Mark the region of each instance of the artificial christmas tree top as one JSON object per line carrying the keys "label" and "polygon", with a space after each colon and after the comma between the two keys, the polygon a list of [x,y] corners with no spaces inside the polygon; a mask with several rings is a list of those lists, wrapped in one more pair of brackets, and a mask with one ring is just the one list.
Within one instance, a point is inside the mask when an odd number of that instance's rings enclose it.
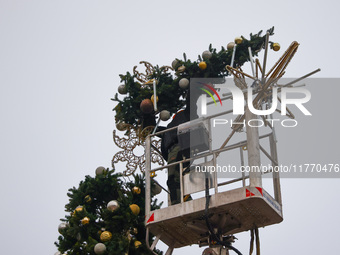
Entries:
{"label": "artificial christmas tree top", "polygon": [[[116,113],[115,117],[117,129],[119,125],[130,124],[135,128],[140,127],[155,126],[155,119],[158,113],[164,110],[174,114],[184,106],[188,92],[189,82],[190,78],[209,78],[224,77],[231,74],[226,67],[229,65],[236,68],[240,67],[246,62],[250,60],[248,47],[250,47],[252,55],[255,56],[265,47],[266,34],[262,36],[262,31],[255,34],[251,34],[249,39],[242,36],[235,38],[234,42],[228,44],[227,48],[221,47],[221,51],[218,51],[210,45],[208,50],[203,51],[196,61],[192,61],[183,54],[183,59],[175,59],[172,63],[172,67],[166,66],[155,66],[145,61],[139,62],[145,65],[145,73],[141,73],[137,71],[137,65],[133,69],[133,75],[129,71],[124,75],[119,75],[123,84],[119,86],[118,91],[120,95],[116,94],[112,100],[118,103],[114,109]],[[269,42],[271,47],[276,51],[280,48],[278,43]],[[157,104],[152,103],[150,100],[155,93],[158,99]],[[267,31],[270,35],[274,35],[274,27]]]}

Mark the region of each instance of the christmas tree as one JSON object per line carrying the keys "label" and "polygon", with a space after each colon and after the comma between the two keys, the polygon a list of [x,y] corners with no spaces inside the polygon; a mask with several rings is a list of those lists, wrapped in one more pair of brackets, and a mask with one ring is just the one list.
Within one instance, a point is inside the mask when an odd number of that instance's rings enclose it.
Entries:
{"label": "christmas tree", "polygon": [[[145,61],[140,62],[146,66],[146,74],[138,72],[135,65],[132,75],[129,71],[120,77],[123,84],[118,87],[118,91],[124,98],[119,98],[117,93],[113,99],[118,104],[114,107],[117,130],[124,131],[127,138],[119,138],[114,135],[115,143],[127,153],[118,152],[112,162],[127,161],[127,168],[133,168],[124,171],[125,175],[132,175],[133,181],[126,181],[122,173],[116,173],[114,169],[110,170],[103,167],[97,168],[95,177],[86,176],[84,181],[80,182],[79,187],[70,189],[68,194],[69,202],[65,207],[68,213],[62,221],[58,229],[60,235],[56,244],[58,251],[55,255],[66,254],[70,255],[119,254],[155,254],[146,246],[145,215],[145,194],[144,175],[134,175],[136,168],[144,163],[142,155],[138,158],[133,155],[133,149],[138,145],[144,145],[145,137],[154,129],[149,127],[156,126],[156,114],[162,122],[168,120],[170,116],[185,106],[191,78],[208,78],[225,77],[230,75],[231,67],[239,68],[253,56],[257,56],[265,44],[266,36],[260,33],[250,34],[249,40],[242,36],[237,38],[219,51],[211,46],[200,55],[196,61],[192,61],[183,54],[183,59],[176,58],[172,63],[172,67],[168,66],[154,66]],[[158,204],[156,199],[152,199],[151,210],[159,209],[162,204]],[[152,162],[161,164],[164,160],[159,156],[152,155]],[[160,154],[160,144],[158,139],[153,145],[153,150]],[[281,49],[278,43],[269,42],[274,51]],[[274,27],[267,31],[269,35],[273,35]],[[149,244],[155,237],[150,235]],[[154,101],[158,102],[156,110],[154,107]],[[156,250],[157,255],[163,253]]]}
{"label": "christmas tree", "polygon": [[[56,254],[80,255],[105,254],[115,255],[128,254],[154,254],[147,248],[145,239],[146,237],[144,221],[145,217],[144,212],[145,202],[144,175],[133,175],[133,181],[125,181],[121,173],[116,173],[114,169],[110,170],[103,167],[98,167],[96,173],[96,177],[86,176],[84,181],[81,181],[78,188],[73,187],[68,191],[69,202],[65,207],[67,214],[58,228],[60,235],[57,242],[55,243],[59,250]],[[156,199],[152,201],[153,209],[161,208]],[[150,243],[152,243],[153,236],[150,236]],[[159,250],[155,252],[162,254]]]}

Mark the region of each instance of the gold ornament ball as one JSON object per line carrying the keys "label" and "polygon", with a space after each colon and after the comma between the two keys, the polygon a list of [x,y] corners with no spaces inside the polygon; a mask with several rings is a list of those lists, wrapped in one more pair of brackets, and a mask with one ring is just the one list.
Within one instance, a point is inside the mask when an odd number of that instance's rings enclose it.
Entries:
{"label": "gold ornament ball", "polygon": [[135,241],[134,244],[135,248],[138,248],[143,244],[139,241]]}
{"label": "gold ornament ball", "polygon": [[205,70],[207,67],[207,65],[205,61],[203,61],[198,64],[200,65],[198,65],[201,70]]}
{"label": "gold ornament ball", "polygon": [[236,37],[234,41],[235,41],[236,44],[241,44],[243,41],[244,40],[240,37]]}
{"label": "gold ornament ball", "polygon": [[153,104],[151,100],[149,99],[145,99],[141,102],[140,107],[141,111],[146,114],[150,114],[153,110]]}
{"label": "gold ornament ball", "polygon": [[80,206],[80,205],[76,207],[75,211],[80,212],[83,210],[83,206]]}
{"label": "gold ornament ball", "polygon": [[118,201],[114,200],[110,201],[107,205],[107,209],[112,212],[118,209],[119,208],[119,204]]}
{"label": "gold ornament ball", "polygon": [[140,194],[141,193],[141,189],[139,187],[135,186],[135,188],[134,186],[132,190],[134,194]]}
{"label": "gold ornament ball", "polygon": [[274,51],[279,51],[280,49],[280,44],[278,43],[273,43],[272,48]]}
{"label": "gold ornament ball", "polygon": [[181,73],[185,71],[186,69],[186,67],[182,65],[183,66],[181,66],[176,70]]}
{"label": "gold ornament ball", "polygon": [[135,235],[139,234],[138,233],[138,229],[137,228],[133,228],[132,233]]}
{"label": "gold ornament ball", "polygon": [[[151,97],[151,101],[154,105],[154,95],[152,95]],[[160,101],[159,100],[158,96],[156,96],[156,102]]]}
{"label": "gold ornament ball", "polygon": [[227,44],[227,50],[232,50],[234,48],[235,44],[234,42],[231,42]]}
{"label": "gold ornament ball", "polygon": [[97,243],[94,247],[94,252],[98,255],[104,254],[106,252],[106,248],[105,244],[101,243]]}
{"label": "gold ornament ball", "polygon": [[86,203],[90,203],[92,200],[91,196],[90,195],[86,195],[88,196],[85,196],[85,201]]}
{"label": "gold ornament ball", "polygon": [[83,206],[77,206],[77,207],[72,214],[72,216],[75,216],[77,212],[79,213],[83,211]]}
{"label": "gold ornament ball", "polygon": [[90,219],[88,217],[84,217],[81,221],[82,225],[86,225],[90,223]]}
{"label": "gold ornament ball", "polygon": [[130,207],[131,210],[134,215],[137,216],[140,212],[140,207],[139,206],[135,204],[131,204]]}
{"label": "gold ornament ball", "polygon": [[112,233],[108,231],[105,231],[101,233],[100,238],[101,241],[104,242],[110,241],[112,237]]}

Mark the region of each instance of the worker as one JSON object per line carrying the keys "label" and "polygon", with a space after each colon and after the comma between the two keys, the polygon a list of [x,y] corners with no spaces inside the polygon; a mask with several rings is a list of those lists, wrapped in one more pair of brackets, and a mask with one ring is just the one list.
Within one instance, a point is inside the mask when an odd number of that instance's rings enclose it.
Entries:
{"label": "worker", "polygon": [[[183,160],[185,158],[190,158],[190,146],[184,149],[179,146],[177,134],[177,128],[164,133],[162,138],[161,149],[163,157],[169,164]],[[179,164],[168,167],[168,178],[167,183],[170,193],[171,205],[177,204],[181,202],[180,191],[180,175]],[[198,117],[197,114],[197,107],[195,101],[191,103],[194,107],[190,107],[190,94],[188,92],[186,100],[186,105],[185,109],[180,111],[176,113],[171,122],[167,125],[167,129],[174,127],[189,121]],[[183,168],[188,167],[190,163],[188,162],[183,164]],[[195,96],[192,96],[192,98],[197,99],[199,95]]]}

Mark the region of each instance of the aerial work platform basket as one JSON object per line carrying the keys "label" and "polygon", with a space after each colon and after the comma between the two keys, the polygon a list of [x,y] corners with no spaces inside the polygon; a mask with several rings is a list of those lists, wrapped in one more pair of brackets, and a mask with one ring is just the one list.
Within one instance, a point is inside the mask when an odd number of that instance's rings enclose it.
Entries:
{"label": "aerial work platform basket", "polygon": [[[282,207],[264,190],[259,188],[244,187],[216,194],[211,197],[209,209],[212,224],[219,228],[224,235],[228,235],[250,230],[255,227],[262,227],[278,223],[282,221]],[[208,245],[207,235],[208,229],[204,218],[205,208],[205,197],[194,200],[153,211],[152,211],[147,223],[149,230],[157,236],[170,247],[178,248],[193,244]]]}
{"label": "aerial work platform basket", "polygon": [[[191,159],[186,159],[163,166],[151,168],[151,159],[152,137],[168,130],[147,136],[145,145],[146,153],[146,218],[145,222],[148,236],[149,231],[157,237],[150,247],[153,251],[159,239],[169,246],[166,255],[172,254],[173,249],[195,244],[202,246],[211,245],[209,238],[209,228],[206,222],[207,217],[215,231],[225,236],[278,223],[283,220],[279,173],[274,171],[263,172],[259,171],[242,172],[241,176],[225,181],[217,176],[217,171],[197,171],[197,169],[209,169],[209,166],[216,167],[217,158],[231,151],[239,150],[240,166],[261,166],[260,154],[264,155],[273,167],[278,165],[275,136],[274,130],[260,136],[257,128],[251,128],[247,126],[246,139],[227,146],[224,145],[214,151],[211,144],[212,138],[210,120],[218,115],[214,115],[201,119],[202,122],[208,122],[207,129],[209,145],[207,151],[194,155]],[[180,177],[181,203],[173,205],[169,202],[167,207],[151,211],[151,174],[175,164],[179,165]],[[262,176],[268,173],[272,174],[273,186],[273,196],[269,191],[264,189],[262,183]],[[207,196],[200,197],[186,202],[184,196],[208,190],[212,192],[207,203]],[[255,116],[248,111],[245,116],[246,120]],[[191,164],[190,171],[183,166],[187,161]],[[261,145],[260,140],[269,147],[269,152]],[[239,187],[228,188],[230,184],[240,184]],[[247,164],[245,164],[244,154],[247,154]],[[192,163],[196,160],[202,160],[196,165]],[[218,114],[229,114],[231,111]]]}

